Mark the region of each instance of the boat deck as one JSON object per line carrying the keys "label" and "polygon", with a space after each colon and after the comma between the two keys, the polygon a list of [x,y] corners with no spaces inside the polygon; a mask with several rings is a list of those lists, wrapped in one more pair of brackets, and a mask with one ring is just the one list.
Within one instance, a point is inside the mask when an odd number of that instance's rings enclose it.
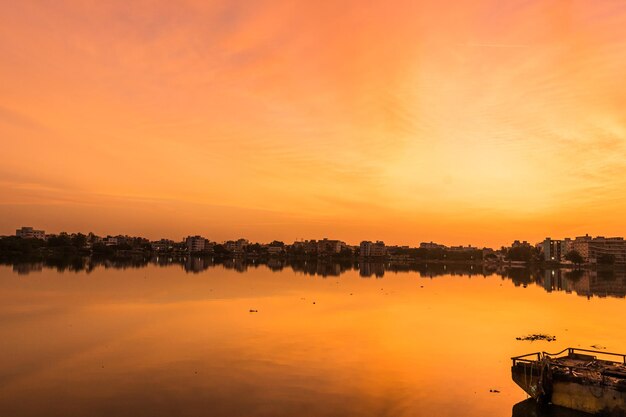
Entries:
{"label": "boat deck", "polygon": [[555,354],[544,352],[537,352],[512,358],[514,366],[528,367],[538,369],[543,366],[548,366],[554,378],[588,384],[613,386],[621,390],[626,390],[626,355],[608,352],[573,348],[569,348]]}
{"label": "boat deck", "polygon": [[591,382],[598,382],[607,385],[618,385],[622,380],[626,381],[626,365],[594,358],[563,357],[551,361],[553,375],[571,376],[573,378],[585,380]]}

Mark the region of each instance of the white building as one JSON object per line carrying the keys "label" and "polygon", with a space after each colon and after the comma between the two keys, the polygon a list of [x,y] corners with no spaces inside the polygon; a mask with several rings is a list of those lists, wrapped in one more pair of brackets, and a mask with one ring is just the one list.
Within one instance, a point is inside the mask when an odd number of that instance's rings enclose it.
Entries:
{"label": "white building", "polygon": [[545,261],[557,262],[561,262],[566,254],[562,249],[562,240],[553,240],[548,237],[541,244],[542,251],[543,255]]}
{"label": "white building", "polygon": [[195,236],[188,236],[185,241],[188,249],[191,252],[198,252],[209,251],[213,249],[213,244],[209,240],[202,237],[202,236],[197,235]]}
{"label": "white building", "polygon": [[32,228],[34,227],[22,227],[21,229],[17,229],[16,232],[16,236],[22,238],[33,238],[40,239],[44,240],[46,236],[45,237],[45,232],[42,230],[36,230]]}

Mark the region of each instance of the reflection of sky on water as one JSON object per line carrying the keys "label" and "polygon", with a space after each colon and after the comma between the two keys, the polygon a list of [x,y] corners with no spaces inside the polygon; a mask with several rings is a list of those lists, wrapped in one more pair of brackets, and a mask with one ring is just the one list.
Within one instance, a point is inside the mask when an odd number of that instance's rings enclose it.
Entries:
{"label": "reflection of sky on water", "polygon": [[[60,272],[42,265],[39,272],[21,276],[8,266],[0,267],[0,413],[13,416],[50,415],[210,415],[215,416],[334,415],[377,416],[384,415],[509,416],[513,406],[526,396],[510,379],[510,357],[535,350],[558,350],[564,347],[601,345],[612,351],[626,351],[626,335],[623,331],[624,300],[616,297],[574,297],[563,291],[544,291],[588,282],[617,283],[623,278],[581,277],[512,271],[505,275],[461,272],[460,266],[447,266],[448,274],[435,273],[439,267],[393,273],[385,266],[384,279],[364,279],[354,267],[323,266],[323,276],[304,268],[253,266],[215,265],[198,273],[187,273],[184,265],[148,266],[137,268],[96,267],[89,272]],[[537,332],[555,334],[558,342],[519,342],[515,337]],[[340,268],[340,275],[327,274]]]}
{"label": "reflection of sky on water", "polygon": [[433,278],[444,275],[477,276],[497,275],[511,280],[517,285],[525,286],[536,283],[547,291],[563,291],[589,297],[594,296],[626,297],[626,269],[619,268],[603,270],[567,269],[537,269],[498,267],[468,264],[451,264],[416,262],[373,262],[353,261],[333,262],[322,260],[296,260],[270,259],[266,261],[238,259],[217,259],[203,257],[188,257],[177,259],[169,257],[154,257],[149,259],[97,260],[87,258],[57,259],[34,262],[19,262],[9,263],[15,273],[22,275],[41,271],[45,268],[53,268],[60,272],[68,271],[79,272],[84,271],[89,273],[99,268],[116,269],[143,268],[150,265],[164,267],[179,266],[189,273],[201,273],[213,268],[232,270],[243,273],[251,269],[266,268],[274,272],[290,269],[298,273],[326,278],[339,276],[350,271],[358,271],[360,277],[381,279],[388,273],[392,274],[417,272],[419,276]]}
{"label": "reflection of sky on water", "polygon": [[514,405],[512,411],[512,417],[590,417],[590,415],[588,414],[560,407],[550,406],[538,406],[536,400],[530,398]]}

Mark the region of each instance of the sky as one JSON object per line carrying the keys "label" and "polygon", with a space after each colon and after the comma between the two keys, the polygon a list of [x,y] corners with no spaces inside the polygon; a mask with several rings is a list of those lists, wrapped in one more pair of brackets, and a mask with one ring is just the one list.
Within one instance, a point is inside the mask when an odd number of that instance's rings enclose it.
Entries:
{"label": "sky", "polygon": [[620,0],[465,1],[353,0],[293,1],[270,0],[94,1],[0,1],[0,234],[13,234],[16,228],[26,224],[51,232],[88,232],[176,238],[196,233],[217,241],[241,237],[263,241],[329,237],[356,243],[363,239],[381,239],[388,243],[415,245],[422,241],[497,246],[519,239],[532,241],[585,234],[626,236],[626,3]]}

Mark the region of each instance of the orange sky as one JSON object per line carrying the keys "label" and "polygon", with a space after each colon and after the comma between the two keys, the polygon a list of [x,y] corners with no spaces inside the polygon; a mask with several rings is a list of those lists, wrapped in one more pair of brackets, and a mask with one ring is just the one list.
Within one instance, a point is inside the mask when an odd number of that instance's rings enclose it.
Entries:
{"label": "orange sky", "polygon": [[102,2],[98,1],[0,1],[0,234],[11,234],[17,226],[32,225],[54,233],[61,230],[178,238],[196,232],[215,240],[242,237],[258,240],[334,237],[357,243],[362,237],[407,245],[432,240],[453,244],[501,245],[517,238],[532,240],[580,234],[626,235],[626,5],[621,0],[577,1],[389,1],[335,0],[331,1],[227,0]]}

